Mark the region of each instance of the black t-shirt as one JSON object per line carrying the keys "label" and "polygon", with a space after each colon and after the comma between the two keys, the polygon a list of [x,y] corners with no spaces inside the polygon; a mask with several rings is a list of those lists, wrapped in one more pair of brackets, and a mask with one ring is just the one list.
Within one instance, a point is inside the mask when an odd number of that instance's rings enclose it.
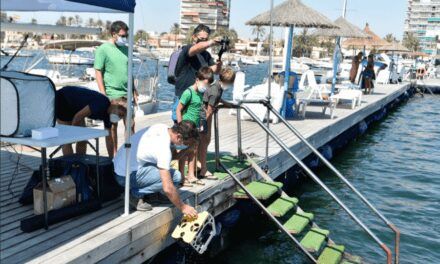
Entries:
{"label": "black t-shirt", "polygon": [[64,121],[72,121],[75,114],[81,110],[88,105],[91,111],[91,115],[87,117],[96,120],[103,120],[105,128],[110,128],[111,124],[107,110],[110,105],[109,99],[104,95],[100,93],[86,88],[73,86],[66,86],[61,89],[56,91],[56,111],[57,119]]}
{"label": "black t-shirt", "polygon": [[197,71],[203,66],[211,66],[215,64],[215,63],[209,52],[205,51],[191,57],[189,55],[189,50],[192,46],[192,44],[183,47],[178,60],[176,67],[176,74],[175,95],[180,98],[183,92],[189,87],[195,83]]}

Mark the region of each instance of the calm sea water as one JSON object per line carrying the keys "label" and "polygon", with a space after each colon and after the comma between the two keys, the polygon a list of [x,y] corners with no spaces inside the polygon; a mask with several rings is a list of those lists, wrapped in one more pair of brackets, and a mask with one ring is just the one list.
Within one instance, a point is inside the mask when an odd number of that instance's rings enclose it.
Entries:
{"label": "calm sea water", "polygon": [[[440,96],[426,96],[425,98],[415,97],[387,116],[383,122],[374,124],[368,132],[352,143],[331,162],[391,221],[401,230],[401,263],[439,263],[440,253]],[[300,205],[304,210],[315,213],[316,221],[321,227],[331,231],[331,239],[346,246],[348,252],[361,256],[370,263],[384,263],[383,253],[378,247],[321,188],[311,181],[303,181],[293,191],[300,199]],[[282,233],[270,231],[258,237],[248,236],[222,254],[222,263],[302,263],[303,259],[299,257],[298,251],[291,250],[293,246]],[[317,172],[320,177],[386,244],[393,246],[393,234],[379,222],[367,208],[348,191],[347,187],[328,170],[322,169]]]}
{"label": "calm sea water", "polygon": [[[356,141],[347,146],[345,150],[334,158],[333,163],[378,209],[402,231],[401,244],[401,263],[438,263],[440,256],[440,96],[426,96],[425,98],[415,97],[387,116],[383,122],[374,125]],[[331,231],[331,239],[346,246],[348,252],[362,256],[371,263],[382,263],[383,253],[376,245],[321,188],[311,181],[302,181],[293,191],[296,196],[300,198],[300,206],[305,210],[315,213],[316,222],[322,227]],[[240,242],[232,245],[216,259],[218,263],[300,263],[305,261],[283,234],[270,230],[256,235],[244,231],[240,236]],[[388,245],[393,245],[393,235],[360,201],[356,199],[340,181],[327,170],[323,169],[317,172],[322,180]],[[166,68],[161,66],[159,70],[161,80],[158,96],[161,101],[159,111],[165,111],[170,109],[174,91],[172,86],[166,83]],[[260,83],[266,75],[267,63],[256,66],[245,66],[241,69],[247,73],[246,82],[251,85]],[[140,68],[140,77],[154,70],[154,62],[149,62],[145,65],[135,64],[135,74]],[[23,65],[30,63],[31,59],[17,58],[9,69],[23,70]],[[85,70],[85,66],[76,66],[72,69],[71,74],[80,75]],[[52,68],[44,61],[39,64],[38,68]],[[1,66],[6,62],[6,57],[1,57]],[[225,97],[229,99],[232,91],[227,91]]]}

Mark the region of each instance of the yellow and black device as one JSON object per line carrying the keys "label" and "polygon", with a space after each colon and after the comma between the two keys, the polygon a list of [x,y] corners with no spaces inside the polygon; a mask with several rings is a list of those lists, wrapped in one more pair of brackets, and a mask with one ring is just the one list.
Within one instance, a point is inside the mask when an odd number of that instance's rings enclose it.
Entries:
{"label": "yellow and black device", "polygon": [[198,214],[197,218],[191,218],[187,216],[184,216],[181,221],[176,227],[173,232],[171,236],[175,239],[181,240],[186,243],[192,246],[194,250],[200,254],[203,254],[206,250],[209,244],[216,233],[215,220],[213,216],[209,213],[206,210]]}

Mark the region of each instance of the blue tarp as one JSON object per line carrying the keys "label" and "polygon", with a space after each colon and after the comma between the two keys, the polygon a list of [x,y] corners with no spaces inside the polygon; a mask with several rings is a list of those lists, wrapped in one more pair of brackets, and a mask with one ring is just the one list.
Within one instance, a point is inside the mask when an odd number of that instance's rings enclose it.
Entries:
{"label": "blue tarp", "polygon": [[73,1],[61,0],[1,0],[1,12],[14,11],[18,12],[22,11],[27,12],[47,11],[62,12],[80,12],[103,13],[111,13],[134,12],[135,0],[77,0]]}
{"label": "blue tarp", "polygon": [[136,5],[135,0],[83,0],[66,0],[68,1],[86,4],[89,5],[102,7],[121,11],[125,12],[134,13],[135,5]]}

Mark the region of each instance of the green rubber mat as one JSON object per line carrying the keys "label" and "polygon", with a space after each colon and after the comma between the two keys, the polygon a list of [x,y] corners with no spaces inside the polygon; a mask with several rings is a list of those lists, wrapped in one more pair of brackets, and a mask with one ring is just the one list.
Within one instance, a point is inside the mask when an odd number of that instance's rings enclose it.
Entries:
{"label": "green rubber mat", "polygon": [[268,210],[273,216],[277,217],[281,217],[283,216],[294,207],[298,203],[298,199],[294,197],[280,197],[271,204],[269,205]]}
{"label": "green rubber mat", "polygon": [[348,257],[347,259],[343,259],[342,264],[361,264],[362,262],[362,258],[359,256],[353,256],[351,255],[348,260]]}
{"label": "green rubber mat", "polygon": [[323,251],[319,257],[318,259],[318,263],[321,264],[337,264],[341,261],[345,248],[343,245],[328,245]]}
{"label": "green rubber mat", "polygon": [[[283,185],[282,183],[278,182],[253,181],[247,185],[246,184],[246,189],[254,196],[258,199],[261,200],[266,200],[268,199],[278,191]],[[247,194],[242,190],[238,190],[240,191],[235,192],[233,196],[238,199],[244,199],[248,198]]]}
{"label": "green rubber mat", "polygon": [[[248,168],[250,165],[247,161],[239,162],[239,160],[235,157],[228,155],[223,155],[225,156],[221,156],[220,160],[231,172],[235,174],[240,172]],[[229,176],[229,175],[220,168],[220,171],[216,171],[215,168],[215,155],[213,154],[208,154],[207,159],[207,164],[208,170],[214,174],[218,179],[222,180]]]}
{"label": "green rubber mat", "polygon": [[303,246],[305,248],[310,252],[315,253],[313,252],[318,252],[324,242],[326,238],[329,234],[330,232],[327,230],[322,229],[318,228],[312,228],[305,236],[300,242]]}
{"label": "green rubber mat", "polygon": [[315,216],[311,213],[302,212],[298,212],[293,216],[283,225],[289,232],[293,234],[297,234],[301,233],[304,229],[314,217]]}

